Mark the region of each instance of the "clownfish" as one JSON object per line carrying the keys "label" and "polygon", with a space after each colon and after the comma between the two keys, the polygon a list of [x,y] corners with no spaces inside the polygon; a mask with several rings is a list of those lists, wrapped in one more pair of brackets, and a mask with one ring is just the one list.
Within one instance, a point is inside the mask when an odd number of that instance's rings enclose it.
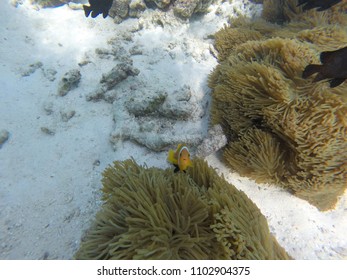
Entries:
{"label": "clownfish", "polygon": [[181,144],[179,144],[176,150],[177,151],[171,150],[169,150],[168,154],[167,161],[171,163],[175,166],[175,168],[174,172],[182,171],[185,172],[188,167],[192,167],[192,163],[190,159],[190,154],[188,149],[185,145]]}

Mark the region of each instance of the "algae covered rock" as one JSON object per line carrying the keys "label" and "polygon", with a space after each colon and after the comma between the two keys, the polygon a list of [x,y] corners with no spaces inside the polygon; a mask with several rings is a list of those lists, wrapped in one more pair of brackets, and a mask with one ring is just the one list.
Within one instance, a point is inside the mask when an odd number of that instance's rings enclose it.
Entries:
{"label": "algae covered rock", "polygon": [[144,9],[145,11],[147,7],[144,0],[131,0],[129,4],[129,16],[132,17],[139,17],[142,11],[143,13]]}
{"label": "algae covered rock", "polygon": [[[336,88],[330,88],[326,81],[313,82],[314,77],[306,80],[302,78],[302,72],[308,64],[319,64],[319,52],[333,49],[346,44],[347,32],[339,23],[346,15],[340,14],[335,25],[326,18],[328,14],[338,11],[339,7],[328,13],[322,13],[322,27],[317,27],[315,21],[299,21],[299,15],[292,22],[279,28],[275,25],[260,21],[256,23],[239,20],[219,31],[216,35],[215,48],[218,52],[220,63],[211,74],[208,85],[212,88],[212,99],[211,118],[212,124],[220,124],[229,141],[223,155],[226,164],[243,175],[250,176],[258,182],[272,183],[284,187],[297,196],[306,200],[321,210],[332,209],[347,187],[347,82]],[[333,39],[328,33],[332,31],[336,35]]]}
{"label": "algae covered rock", "polygon": [[269,232],[266,220],[257,207],[246,195],[227,182],[202,160],[196,159],[192,168],[185,174],[174,173],[172,169],[163,170],[139,165],[133,160],[127,160],[123,162],[114,162],[113,166],[109,166],[103,173],[103,196],[104,204],[97,216],[94,224],[86,236],[75,256],[76,259],[290,259],[288,255]]}
{"label": "algae covered rock", "polygon": [[153,88],[144,84],[143,86],[134,87],[131,95],[119,95],[113,103],[113,117],[115,124],[114,128],[110,136],[110,140],[116,150],[119,142],[125,140],[130,140],[145,146],[150,149],[156,151],[161,151],[172,145],[176,145],[182,141],[188,145],[196,146],[203,140],[204,132],[201,126],[196,125],[192,126],[187,124],[188,121],[195,124],[200,122],[206,111],[207,101],[205,98],[200,99],[196,98],[196,94],[192,94],[190,87],[185,85],[176,90],[168,91],[161,89]]}
{"label": "algae covered rock", "polygon": [[119,17],[119,18],[123,19],[127,17],[129,12],[129,5],[131,1],[132,0],[118,0],[113,2],[112,6],[109,12],[110,17],[115,18]]}
{"label": "algae covered rock", "polygon": [[122,81],[126,79],[130,76],[136,76],[141,72],[136,68],[131,65],[132,64],[123,63],[119,63],[114,67],[107,73],[102,75],[100,82],[105,88],[106,90],[110,90],[112,89],[118,84]]}
{"label": "algae covered rock", "polygon": [[175,15],[181,18],[186,19],[190,18],[193,14],[198,13],[202,13],[207,12],[208,7],[210,6],[213,1],[214,0],[177,0],[174,2],[174,6],[173,10]]}
{"label": "algae covered rock", "polygon": [[58,7],[68,3],[69,2],[71,1],[67,0],[31,0],[32,3],[37,4],[43,8],[45,8]]}
{"label": "algae covered rock", "polygon": [[21,69],[21,76],[25,77],[28,76],[29,76],[35,72],[36,70],[41,68],[42,70],[43,64],[43,63],[39,61],[38,62],[30,64],[27,68],[28,69]]}
{"label": "algae covered rock", "polygon": [[174,0],[149,0],[145,1],[147,2],[149,7],[153,6],[157,6],[159,8],[164,9],[168,7],[171,3],[172,2],[174,2]]}
{"label": "algae covered rock", "polygon": [[[187,19],[191,18],[194,14],[205,13],[208,11],[208,7],[212,4],[213,0],[145,0],[118,0],[113,2],[112,6],[109,12],[109,16],[113,18],[115,22],[119,23],[123,20],[129,17],[140,17],[142,12],[148,9],[158,9],[165,12],[169,12],[173,11],[176,16],[180,18]],[[52,0],[40,0],[47,2],[52,2]],[[53,0],[59,2],[64,2],[64,0]]]}

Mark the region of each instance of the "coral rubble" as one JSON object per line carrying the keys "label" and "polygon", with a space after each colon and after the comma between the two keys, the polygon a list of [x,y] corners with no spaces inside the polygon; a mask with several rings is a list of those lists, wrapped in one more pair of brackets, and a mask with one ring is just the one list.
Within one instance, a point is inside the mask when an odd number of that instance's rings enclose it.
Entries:
{"label": "coral rubble", "polygon": [[42,7],[44,8],[53,7],[58,7],[63,5],[69,2],[69,0],[30,0],[33,4],[37,4]]}
{"label": "coral rubble", "polygon": [[78,87],[79,83],[81,79],[81,74],[79,70],[80,69],[73,69],[65,73],[63,77],[59,83],[58,94],[60,96],[64,96],[70,91]]}
{"label": "coral rubble", "polygon": [[[117,0],[112,2],[112,6],[109,12],[110,17],[114,18],[115,22],[120,22],[130,17],[140,17],[141,13],[147,9],[159,9],[165,11],[172,10],[173,12],[178,18],[187,19],[191,18],[193,15],[197,14],[206,13],[208,9],[213,2],[213,0],[145,0]],[[52,7],[57,7],[61,6],[70,2],[69,0],[31,0],[32,3],[38,5],[43,8]],[[80,3],[81,0],[70,1]],[[69,6],[74,7],[74,4]]]}
{"label": "coral rubble", "polygon": [[203,139],[204,134],[200,128],[194,128],[186,125],[187,121],[198,122],[205,114],[207,103],[206,99],[197,100],[196,95],[191,93],[190,87],[186,85],[175,91],[153,90],[146,85],[133,90],[132,96],[120,96],[113,104],[113,109],[115,125],[110,140],[115,148],[120,140],[131,140],[143,145],[152,150],[157,151],[161,151],[171,145],[176,143],[183,142],[193,146],[198,145]]}
{"label": "coral rubble", "polygon": [[194,159],[194,166],[184,174],[174,173],[172,169],[163,170],[156,168],[150,168],[139,166],[134,160],[127,160],[123,162],[115,162],[103,172],[103,196],[104,204],[101,210],[97,215],[95,223],[86,236],[75,256],[76,259],[291,259],[270,233],[266,220],[257,207],[244,193],[228,183],[201,159]]}

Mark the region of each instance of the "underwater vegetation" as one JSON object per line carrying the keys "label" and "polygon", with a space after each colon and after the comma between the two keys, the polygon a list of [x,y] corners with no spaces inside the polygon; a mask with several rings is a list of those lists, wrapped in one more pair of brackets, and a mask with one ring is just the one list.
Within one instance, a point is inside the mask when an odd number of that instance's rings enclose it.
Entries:
{"label": "underwater vegetation", "polygon": [[[215,47],[218,52],[219,64],[209,77],[209,85],[212,89],[211,124],[221,124],[229,142],[224,150],[223,157],[227,165],[241,174],[252,178],[259,182],[273,183],[282,186],[297,196],[307,201],[321,210],[327,210],[333,208],[339,198],[344,192],[347,186],[347,83],[343,83],[332,89],[326,81],[314,82],[314,75],[306,79],[301,78],[305,67],[310,64],[319,64],[320,52],[331,51],[347,46],[347,31],[345,27],[347,22],[347,2],[342,2],[323,12],[312,10],[303,12],[296,1],[264,1],[263,17],[268,20],[271,14],[271,21],[284,24],[280,26],[263,20],[252,22],[245,19],[238,19],[215,34]],[[269,3],[281,2],[281,15],[274,15],[269,11],[273,8]]]}
{"label": "underwater vegetation", "polygon": [[171,168],[164,170],[139,165],[133,160],[117,161],[103,172],[103,196],[104,204],[97,216],[94,224],[87,234],[75,256],[76,259],[290,259],[290,257],[270,233],[266,220],[257,207],[244,193],[228,183],[201,159],[194,159],[193,167],[188,169],[186,173],[174,173]]}

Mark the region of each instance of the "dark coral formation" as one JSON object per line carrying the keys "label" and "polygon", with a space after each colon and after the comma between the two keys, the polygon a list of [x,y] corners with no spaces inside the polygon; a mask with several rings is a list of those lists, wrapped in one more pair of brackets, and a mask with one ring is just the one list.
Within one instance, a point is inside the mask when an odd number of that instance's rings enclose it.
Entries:
{"label": "dark coral formation", "polygon": [[113,166],[108,167],[103,174],[103,196],[104,204],[102,209],[97,215],[95,223],[87,235],[75,257],[79,259],[290,259],[288,255],[269,232],[267,221],[253,202],[243,193],[227,182],[202,160],[196,159],[193,167],[188,170],[187,174],[177,174],[171,169],[164,170],[139,166],[132,160],[121,162],[114,162]]}
{"label": "dark coral formation", "polygon": [[224,151],[224,159],[229,166],[244,175],[249,176],[260,182],[274,183],[286,188],[299,197],[305,199],[321,210],[327,210],[333,208],[339,196],[343,194],[347,185],[347,82],[332,90],[326,81],[313,83],[314,76],[308,80],[302,79],[302,72],[309,63],[319,63],[319,52],[337,49],[346,45],[347,31],[342,23],[347,22],[346,5],[345,1],[325,12],[309,11],[304,14],[296,5],[296,1],[282,1],[290,22],[280,27],[265,21],[249,22],[243,19],[238,19],[231,25],[220,30],[215,37],[215,45],[220,63],[210,76],[209,84],[212,89],[212,124],[221,124],[228,138],[228,144]]}
{"label": "dark coral formation", "polygon": [[[188,19],[197,14],[206,13],[209,7],[214,0],[114,0],[111,8],[109,12],[109,16],[115,19],[116,22],[120,22],[125,19],[129,17],[140,17],[141,12],[147,9],[154,9],[156,8],[164,11],[172,9],[177,17],[184,19]],[[78,3],[80,2],[84,3],[83,0],[31,0],[33,4],[37,4],[43,8],[52,7],[57,7],[61,6],[70,2],[74,2]]]}
{"label": "dark coral formation", "polygon": [[[177,17],[184,19],[188,19],[195,14],[206,13],[213,0],[114,0],[111,8],[109,12],[109,16],[116,19],[116,21],[121,21],[129,17],[139,17],[142,11],[148,8],[151,9],[157,8],[165,11],[169,9],[172,9]],[[81,0],[31,0],[33,4],[37,4],[43,8],[52,7],[57,7],[61,6],[70,2],[74,2],[78,3],[80,2],[85,3]]]}

